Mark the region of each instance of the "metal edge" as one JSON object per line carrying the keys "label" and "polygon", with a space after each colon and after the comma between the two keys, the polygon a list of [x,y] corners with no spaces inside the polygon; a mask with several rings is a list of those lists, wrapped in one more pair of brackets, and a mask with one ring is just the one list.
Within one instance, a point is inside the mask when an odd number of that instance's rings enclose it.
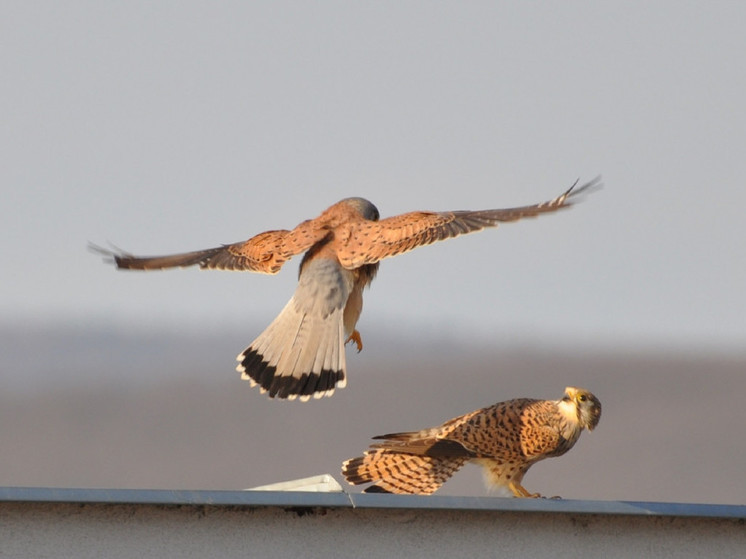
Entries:
{"label": "metal edge", "polygon": [[369,509],[466,510],[504,512],[525,512],[559,514],[631,515],[644,516],[697,517],[746,519],[746,505],[647,502],[552,499],[523,499],[491,497],[428,496],[329,492],[225,490],[178,490],[24,487],[0,487],[0,502],[119,504],[259,507],[333,507]]}

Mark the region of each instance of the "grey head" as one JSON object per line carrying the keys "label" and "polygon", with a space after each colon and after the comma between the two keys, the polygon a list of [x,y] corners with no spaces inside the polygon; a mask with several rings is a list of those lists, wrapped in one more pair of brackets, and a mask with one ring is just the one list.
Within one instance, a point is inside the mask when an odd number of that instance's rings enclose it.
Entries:
{"label": "grey head", "polygon": [[362,215],[365,220],[378,221],[380,217],[379,211],[373,203],[361,197],[352,197],[344,199],[341,201],[354,208]]}

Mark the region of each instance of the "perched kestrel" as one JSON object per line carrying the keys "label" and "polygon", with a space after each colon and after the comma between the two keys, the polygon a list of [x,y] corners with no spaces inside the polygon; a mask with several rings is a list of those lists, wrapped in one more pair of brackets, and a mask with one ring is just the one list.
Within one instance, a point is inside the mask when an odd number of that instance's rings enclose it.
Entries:
{"label": "perched kestrel", "polygon": [[435,491],[469,460],[484,467],[485,479],[490,488],[517,497],[540,497],[539,493],[531,494],[521,484],[524,475],[533,464],[546,458],[564,455],[576,443],[583,429],[593,430],[598,424],[601,413],[601,403],[593,394],[581,388],[567,387],[563,398],[555,401],[549,400],[518,399],[501,402],[450,420],[441,426],[416,432],[397,433],[374,437],[385,441],[373,445],[363,456],[345,461],[342,467],[342,473],[349,483],[355,485],[373,482],[364,492],[430,495]]}
{"label": "perched kestrel", "polygon": [[331,395],[336,387],[344,387],[346,382],[344,345],[353,340],[360,351],[363,343],[355,327],[362,310],[362,291],[375,277],[380,260],[438,241],[496,226],[501,223],[551,212],[570,206],[570,200],[600,182],[596,179],[578,188],[572,187],[558,197],[548,202],[517,208],[475,211],[431,212],[412,212],[380,220],[377,208],[364,198],[347,198],[331,206],[318,217],[301,223],[292,230],[274,230],[261,233],[246,241],[199,251],[157,257],[139,257],[120,251],[113,252],[92,245],[92,249],[114,259],[118,268],[146,270],[198,265],[203,269],[235,270],[274,274],[293,256],[305,252],[300,268],[298,285],[294,295],[273,322],[237,358],[240,375],[271,397],[306,400]]}

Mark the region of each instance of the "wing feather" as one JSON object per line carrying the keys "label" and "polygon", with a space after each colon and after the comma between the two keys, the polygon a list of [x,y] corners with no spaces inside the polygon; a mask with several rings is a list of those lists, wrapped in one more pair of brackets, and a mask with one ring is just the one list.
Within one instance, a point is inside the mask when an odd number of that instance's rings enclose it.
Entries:
{"label": "wing feather", "polygon": [[473,456],[473,451],[457,437],[453,437],[452,433],[460,426],[466,423],[474,416],[480,414],[484,410],[477,410],[452,419],[440,426],[418,431],[393,433],[372,437],[383,442],[371,444],[371,449],[381,449],[412,454],[434,456]]}
{"label": "wing feather", "polygon": [[318,227],[310,220],[302,223],[291,231],[285,230],[274,230],[261,233],[246,241],[203,250],[162,256],[136,256],[121,250],[110,250],[91,244],[88,248],[113,260],[119,269],[146,270],[154,270],[197,265],[202,269],[213,269],[239,271],[249,271],[270,274],[276,274],[285,262],[293,256],[304,252],[327,236],[329,232],[325,229]]}
{"label": "wing feather", "polygon": [[561,195],[551,200],[537,204],[512,208],[474,211],[430,212],[411,212],[377,221],[359,221],[348,225],[349,229],[343,236],[344,240],[338,251],[339,259],[344,268],[352,269],[412,250],[439,241],[482,230],[488,227],[495,227],[500,223],[515,221],[520,219],[557,211],[573,204],[569,201],[588,190],[600,186],[600,179],[597,178],[575,189],[577,182]]}

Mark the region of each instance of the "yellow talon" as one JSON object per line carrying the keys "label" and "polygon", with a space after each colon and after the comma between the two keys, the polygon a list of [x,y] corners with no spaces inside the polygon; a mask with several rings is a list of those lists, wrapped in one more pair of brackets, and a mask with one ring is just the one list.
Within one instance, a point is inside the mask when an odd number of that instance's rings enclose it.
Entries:
{"label": "yellow talon", "polygon": [[512,491],[515,497],[524,498],[543,498],[542,494],[536,493],[529,493],[520,483],[516,482],[511,482],[509,485],[510,490]]}
{"label": "yellow talon", "polygon": [[350,342],[354,342],[357,348],[358,354],[362,350],[363,346],[362,341],[360,334],[357,330],[353,330],[353,331],[350,335],[345,342],[345,345]]}

